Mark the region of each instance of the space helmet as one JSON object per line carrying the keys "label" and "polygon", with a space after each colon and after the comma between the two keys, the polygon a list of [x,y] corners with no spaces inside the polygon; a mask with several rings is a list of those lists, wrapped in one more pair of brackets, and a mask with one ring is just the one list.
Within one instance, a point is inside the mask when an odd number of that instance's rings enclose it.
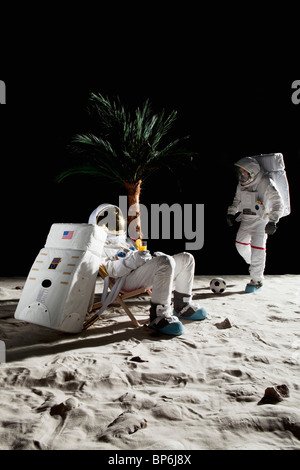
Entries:
{"label": "space helmet", "polygon": [[114,205],[103,203],[96,208],[92,213],[89,218],[88,224],[95,224],[102,227],[107,233],[107,237],[111,239],[113,238],[126,236],[127,229],[127,225],[126,220],[120,208]]}
{"label": "space helmet", "polygon": [[249,157],[245,157],[240,160],[233,165],[236,167],[237,175],[239,181],[242,186],[246,186],[253,182],[255,180],[261,169],[259,164],[255,158]]}

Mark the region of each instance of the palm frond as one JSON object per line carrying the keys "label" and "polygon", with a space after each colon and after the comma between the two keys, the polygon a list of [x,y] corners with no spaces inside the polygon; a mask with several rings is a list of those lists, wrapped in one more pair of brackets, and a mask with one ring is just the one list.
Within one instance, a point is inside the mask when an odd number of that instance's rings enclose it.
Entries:
{"label": "palm frond", "polygon": [[57,176],[56,181],[59,183],[69,176],[78,174],[83,175],[83,174],[91,176],[98,177],[100,176],[106,178],[108,181],[113,182],[120,183],[123,181],[116,177],[111,173],[96,167],[92,165],[87,164],[83,164],[81,165],[75,166],[66,170],[62,172]]}
{"label": "palm frond", "polygon": [[71,146],[73,154],[83,159],[83,163],[62,172],[58,177],[59,182],[70,175],[79,173],[102,176],[110,180],[122,182],[126,181],[137,182],[157,170],[160,166],[173,164],[178,158],[189,157],[196,154],[179,146],[189,137],[178,138],[170,142],[166,141],[166,137],[170,132],[177,118],[177,111],[173,110],[169,114],[163,109],[158,113],[154,113],[149,98],[133,112],[123,106],[119,98],[111,99],[99,93],[91,93],[89,112],[96,120],[98,127],[97,133],[78,134],[73,139]]}

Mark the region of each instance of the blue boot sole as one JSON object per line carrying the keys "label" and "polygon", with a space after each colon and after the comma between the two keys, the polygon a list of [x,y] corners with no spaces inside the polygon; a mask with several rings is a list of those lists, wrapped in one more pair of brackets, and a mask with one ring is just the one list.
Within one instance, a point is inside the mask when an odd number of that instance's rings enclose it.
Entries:
{"label": "blue boot sole", "polygon": [[262,287],[258,287],[258,288],[254,286],[248,285],[247,285],[245,289],[245,292],[248,293],[254,293],[258,292],[262,290]]}
{"label": "blue boot sole", "polygon": [[183,326],[181,322],[175,322],[177,323],[173,323],[161,328],[154,326],[148,326],[152,329],[162,334],[164,334],[174,336],[179,336],[183,334],[184,330]]}
{"label": "blue boot sole", "polygon": [[[207,319],[207,310],[206,312],[205,308],[200,308],[200,309],[193,313],[192,315],[188,316],[180,315],[179,318],[182,319],[190,321],[200,321],[205,319],[206,317]],[[178,315],[176,311],[174,309],[173,315],[178,317]]]}

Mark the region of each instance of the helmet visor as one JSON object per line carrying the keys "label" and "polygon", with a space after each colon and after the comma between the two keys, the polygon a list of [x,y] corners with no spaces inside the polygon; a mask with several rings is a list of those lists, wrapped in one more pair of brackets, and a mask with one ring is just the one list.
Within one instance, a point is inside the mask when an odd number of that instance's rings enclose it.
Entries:
{"label": "helmet visor", "polygon": [[97,216],[97,225],[103,227],[108,233],[115,234],[121,234],[126,232],[127,226],[126,221],[121,211],[118,207],[112,206],[106,206]]}
{"label": "helmet visor", "polygon": [[235,168],[237,177],[239,181],[241,184],[245,184],[251,181],[251,177],[250,173],[241,167],[237,166]]}

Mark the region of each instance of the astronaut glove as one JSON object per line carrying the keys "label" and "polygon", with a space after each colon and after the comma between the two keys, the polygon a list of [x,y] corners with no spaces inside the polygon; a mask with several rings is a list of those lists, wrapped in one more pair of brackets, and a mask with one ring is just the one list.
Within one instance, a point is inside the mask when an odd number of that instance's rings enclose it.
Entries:
{"label": "astronaut glove", "polygon": [[265,231],[268,235],[272,235],[276,232],[277,228],[276,223],[274,222],[270,222],[266,225],[265,230]]}
{"label": "astronaut glove", "polygon": [[133,270],[136,269],[141,266],[145,263],[152,258],[150,253],[147,249],[142,251],[137,251],[133,252],[131,256],[128,258],[124,260],[124,262],[125,266]]}
{"label": "astronaut glove", "polygon": [[227,223],[229,227],[232,227],[235,221],[235,216],[231,214],[227,214]]}

